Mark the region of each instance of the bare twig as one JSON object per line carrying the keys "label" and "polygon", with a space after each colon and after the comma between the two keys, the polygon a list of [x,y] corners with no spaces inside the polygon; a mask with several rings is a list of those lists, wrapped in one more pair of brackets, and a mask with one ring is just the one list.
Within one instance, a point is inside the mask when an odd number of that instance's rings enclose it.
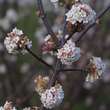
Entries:
{"label": "bare twig", "polygon": [[48,89],[49,88],[54,84],[56,77],[58,71],[57,70],[60,63],[58,59],[57,59],[54,71],[53,71],[50,81],[48,85]]}
{"label": "bare twig", "polygon": [[45,13],[43,7],[42,0],[37,0],[37,3],[38,9],[40,13],[40,17],[41,17],[44,24],[48,32],[48,35],[49,33],[55,42],[56,43],[58,43],[58,40],[50,25],[48,21]]}
{"label": "bare twig", "polygon": [[47,67],[48,67],[53,70],[53,67],[46,62],[41,58],[39,57],[28,48],[26,46],[26,50],[35,58],[40,62],[46,66]]}
{"label": "bare twig", "polygon": [[82,72],[88,72],[86,70],[82,69],[75,69],[72,68],[68,69],[59,69],[58,72],[67,72],[71,71]]}

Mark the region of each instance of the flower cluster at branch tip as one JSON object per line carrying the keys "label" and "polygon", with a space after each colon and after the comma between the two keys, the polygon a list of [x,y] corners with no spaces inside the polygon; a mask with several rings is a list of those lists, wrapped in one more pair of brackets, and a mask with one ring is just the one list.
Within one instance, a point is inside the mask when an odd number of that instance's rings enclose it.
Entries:
{"label": "flower cluster at branch tip", "polygon": [[47,86],[49,82],[49,77],[47,76],[44,77],[40,75],[36,77],[34,81],[35,83],[35,87],[36,93],[37,91],[40,96],[47,88]]}
{"label": "flower cluster at branch tip", "polygon": [[[53,55],[55,52],[56,45],[51,35],[49,33],[45,38],[43,44],[42,43],[41,47],[43,54],[45,54],[49,53]],[[63,34],[61,30],[57,30],[59,31],[55,33],[56,36],[58,41],[62,41],[61,40],[63,36]]]}
{"label": "flower cluster at branch tip", "polygon": [[0,110],[16,110],[16,108],[12,106],[12,102],[6,101],[3,107],[0,107]]}
{"label": "flower cluster at branch tip", "polygon": [[9,53],[15,54],[19,52],[23,53],[23,54],[27,52],[25,48],[27,48],[25,47],[31,48],[32,44],[32,43],[28,38],[28,37],[24,35],[23,31],[16,28],[15,28],[12,30],[13,31],[7,34],[8,36],[5,38],[4,43],[6,48]]}
{"label": "flower cluster at branch tip", "polygon": [[48,109],[51,109],[57,106],[62,103],[62,102],[64,98],[64,92],[61,85],[60,84],[56,84],[56,85],[52,87],[49,89],[48,89],[43,93],[42,93],[41,97],[41,101],[44,107]]}
{"label": "flower cluster at branch tip", "polygon": [[88,74],[86,78],[86,81],[89,82],[93,82],[100,78],[105,69],[105,65],[101,59],[100,57],[92,57],[90,60],[88,67]]}
{"label": "flower cluster at branch tip", "polygon": [[47,53],[52,53],[53,50],[55,46],[55,44],[51,36],[52,35],[47,35],[44,40],[44,43],[42,45],[42,51],[44,54]]}
{"label": "flower cluster at branch tip", "polygon": [[76,47],[75,48],[75,43],[70,40],[60,49],[58,49],[57,58],[61,60],[62,64],[69,65],[70,65],[74,62],[78,60],[79,60],[79,59],[81,55],[80,48]]}
{"label": "flower cluster at branch tip", "polygon": [[92,10],[90,6],[86,4],[78,2],[76,3],[72,6],[72,7],[66,14],[67,17],[66,20],[67,21],[74,25],[78,25],[76,24],[79,23],[85,24],[90,23],[90,22],[95,20],[96,16],[96,14],[94,10]]}
{"label": "flower cluster at branch tip", "polygon": [[45,108],[49,108],[50,109],[55,107],[59,105],[59,103],[60,105],[64,97],[64,92],[61,85],[59,84],[57,84],[49,89],[48,90],[49,78],[50,77],[46,76],[44,77],[40,75],[36,77],[35,80],[35,87],[36,93],[37,91],[40,96],[41,101],[42,103]]}

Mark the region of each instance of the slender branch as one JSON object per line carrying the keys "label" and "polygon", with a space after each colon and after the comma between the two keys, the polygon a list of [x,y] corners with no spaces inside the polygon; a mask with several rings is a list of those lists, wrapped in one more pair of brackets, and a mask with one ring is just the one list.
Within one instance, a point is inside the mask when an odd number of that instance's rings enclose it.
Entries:
{"label": "slender branch", "polygon": [[50,25],[47,19],[47,17],[44,11],[43,7],[42,0],[37,0],[37,3],[38,9],[40,13],[40,17],[41,17],[44,24],[48,32],[51,36],[55,42],[56,43],[58,43],[58,40]]}
{"label": "slender branch", "polygon": [[50,88],[54,83],[56,79],[56,76],[58,71],[57,71],[60,63],[58,59],[57,60],[55,66],[55,68],[52,74],[52,76],[48,85],[48,88]]}
{"label": "slender branch", "polygon": [[75,32],[73,31],[69,36],[64,42],[64,44],[67,43],[68,40],[71,39],[71,38]]}
{"label": "slender branch", "polygon": [[[103,11],[102,10],[96,18],[95,22],[94,22],[90,24],[79,34],[78,38],[75,42],[77,43],[81,40],[88,30],[94,26],[95,26],[96,23],[97,25],[96,21],[100,19],[102,16],[103,18],[103,16],[110,8],[110,3],[107,8],[106,6],[105,10],[104,8]],[[66,38],[65,43],[70,39],[71,39],[72,35],[73,37],[74,32],[72,33],[71,33],[67,39]]]}
{"label": "slender branch", "polygon": [[39,57],[28,48],[26,46],[26,50],[35,58],[40,62],[49,68],[53,70],[53,67],[46,62],[41,58]]}
{"label": "slender branch", "polygon": [[94,22],[92,23],[85,28],[79,35],[78,38],[75,42],[77,43],[82,39],[89,29],[91,29],[94,25],[95,27],[96,22]]}
{"label": "slender branch", "polygon": [[104,9],[103,10],[103,11],[99,13],[99,14],[96,19],[96,20],[101,18],[109,9],[110,11],[110,4]]}
{"label": "slender branch", "polygon": [[[67,34],[67,30],[66,26],[67,24],[66,20],[66,16],[64,16],[64,23],[63,32],[63,36],[61,40],[61,46],[63,46],[65,39],[65,35]],[[65,15],[67,13],[69,9],[68,10],[67,6],[65,6]]]}
{"label": "slender branch", "polygon": [[82,69],[75,69],[69,68],[71,69],[59,69],[58,72],[67,72],[71,71],[82,72],[88,72],[86,70]]}

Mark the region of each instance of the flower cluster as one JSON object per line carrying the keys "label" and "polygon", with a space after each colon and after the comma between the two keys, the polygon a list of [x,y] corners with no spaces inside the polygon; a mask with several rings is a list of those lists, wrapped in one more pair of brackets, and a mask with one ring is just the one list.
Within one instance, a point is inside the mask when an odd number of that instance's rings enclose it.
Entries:
{"label": "flower cluster", "polygon": [[78,25],[76,24],[79,23],[85,24],[90,23],[90,22],[95,20],[96,14],[94,10],[92,10],[90,6],[86,4],[78,2],[79,3],[74,4],[72,7],[66,14],[67,17],[66,20],[67,21],[74,25]]}
{"label": "flower cluster", "polygon": [[56,86],[49,88],[51,89],[47,89],[44,93],[42,93],[41,97],[41,101],[44,107],[48,109],[51,109],[57,106],[62,103],[62,101],[64,98],[64,92],[61,85],[59,84],[55,85]]}
{"label": "flower cluster", "polygon": [[0,107],[0,110],[16,110],[16,108],[12,106],[12,102],[6,101],[3,107]]}
{"label": "flower cluster", "polygon": [[[2,105],[0,108],[0,110],[18,110],[16,108],[12,106],[12,102],[6,101],[3,107]],[[24,110],[39,110],[39,107],[35,106],[31,107],[26,107],[22,109]]]}
{"label": "flower cluster", "polygon": [[8,52],[14,54],[19,52],[24,53],[26,53],[27,52],[25,48],[28,47],[29,49],[32,45],[32,43],[28,38],[28,37],[24,35],[23,31],[16,28],[15,28],[11,31],[13,32],[8,33],[8,36],[5,38],[4,43]]}
{"label": "flower cluster", "polygon": [[79,59],[81,55],[80,56],[81,51],[80,53],[80,48],[76,47],[75,48],[75,43],[70,40],[60,49],[58,49],[57,58],[61,60],[62,64],[70,65],[74,62],[78,60],[79,60]]}
{"label": "flower cluster", "polygon": [[52,38],[51,35],[47,35],[44,40],[44,42],[42,46],[42,51],[44,54],[47,53],[52,53],[53,50],[55,46],[55,43],[54,43]]}
{"label": "flower cluster", "polygon": [[[55,42],[50,34],[48,34],[45,38],[43,43],[41,47],[43,54],[47,54],[48,53],[53,54],[54,53],[56,49],[55,50],[56,46]],[[63,36],[63,35],[61,30],[57,30],[59,31],[55,33],[55,34],[57,38],[55,38],[59,41],[61,41],[61,40]]]}
{"label": "flower cluster", "polygon": [[39,107],[26,107],[24,108],[22,109],[24,110],[39,110]]}
{"label": "flower cluster", "polygon": [[100,77],[104,71],[105,69],[105,65],[102,61],[100,57],[92,57],[90,60],[88,67],[88,74],[86,78],[86,81],[89,82],[93,82],[100,78]]}
{"label": "flower cluster", "polygon": [[49,82],[49,77],[45,76],[47,77],[43,77],[40,75],[36,77],[34,81],[35,83],[35,87],[36,93],[37,91],[40,96],[47,88],[47,86]]}
{"label": "flower cluster", "polygon": [[48,90],[49,77],[46,76],[44,77],[40,75],[36,77],[35,80],[35,87],[36,93],[37,91],[40,96],[41,101],[43,105],[45,108],[49,108],[50,109],[55,107],[59,105],[59,103],[60,105],[64,97],[64,92],[61,85],[59,84],[57,84],[49,89]]}

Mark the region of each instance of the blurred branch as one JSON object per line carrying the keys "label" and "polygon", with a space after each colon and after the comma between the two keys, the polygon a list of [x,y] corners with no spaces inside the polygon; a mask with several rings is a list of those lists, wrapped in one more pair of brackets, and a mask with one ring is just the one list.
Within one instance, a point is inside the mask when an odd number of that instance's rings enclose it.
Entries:
{"label": "blurred branch", "polygon": [[35,58],[40,62],[46,66],[47,67],[53,70],[53,67],[46,62],[41,58],[39,57],[28,48],[26,46],[26,50]]}
{"label": "blurred branch", "polygon": [[48,32],[51,36],[55,42],[56,44],[58,41],[58,40],[50,25],[47,18],[46,14],[45,14],[42,2],[42,0],[37,0],[37,4],[39,12],[39,16],[41,17],[44,24]]}
{"label": "blurred branch", "polygon": [[[79,34],[78,38],[75,42],[77,43],[81,40],[88,30],[97,24],[97,20],[101,19],[101,17],[103,17],[106,12],[110,9],[110,4],[104,9],[102,9],[104,10],[100,12],[99,15],[98,14],[94,22],[90,24]],[[70,39],[71,39],[71,38],[74,33],[75,32],[71,33],[67,39],[66,38],[65,43]]]}
{"label": "blurred branch", "polygon": [[50,88],[54,83],[56,79],[57,71],[58,73],[57,69],[59,68],[59,64],[60,64],[59,60],[57,59],[54,71],[53,70],[52,76],[48,85],[48,88]]}
{"label": "blurred branch", "polygon": [[59,69],[58,72],[65,72],[74,71],[81,72],[85,72],[86,74],[87,71],[83,69],[74,69],[70,68],[72,69]]}

